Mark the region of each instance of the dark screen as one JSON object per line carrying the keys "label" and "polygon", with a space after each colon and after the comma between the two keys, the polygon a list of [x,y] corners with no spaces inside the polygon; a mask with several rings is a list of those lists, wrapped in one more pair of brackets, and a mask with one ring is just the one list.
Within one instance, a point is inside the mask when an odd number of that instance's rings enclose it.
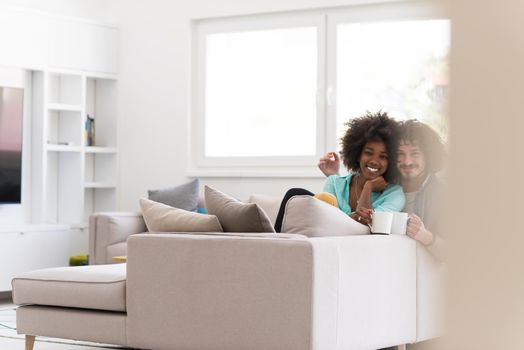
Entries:
{"label": "dark screen", "polygon": [[0,87],[0,203],[21,203],[21,182],[22,160],[22,144],[23,98],[24,91],[20,88]]}

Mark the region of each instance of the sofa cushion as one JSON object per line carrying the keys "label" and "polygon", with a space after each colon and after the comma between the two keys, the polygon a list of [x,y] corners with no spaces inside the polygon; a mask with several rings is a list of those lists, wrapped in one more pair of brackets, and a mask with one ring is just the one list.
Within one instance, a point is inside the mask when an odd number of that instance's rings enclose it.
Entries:
{"label": "sofa cushion", "polygon": [[254,203],[258,204],[267,215],[272,223],[274,225],[281,204],[282,198],[277,196],[273,196],[261,194],[252,194],[249,199],[249,203]]}
{"label": "sofa cushion", "polygon": [[199,200],[199,179],[195,179],[191,181],[174,187],[155,190],[148,190],[148,199],[158,202],[177,208],[184,209],[190,211],[197,211]]}
{"label": "sofa cushion", "polygon": [[150,232],[223,232],[222,227],[218,219],[215,215],[209,215],[192,212],[176,208],[160,203],[145,199],[140,199],[140,204],[145,222]]}
{"label": "sofa cushion", "polygon": [[209,213],[217,216],[225,232],[275,232],[273,225],[265,212],[255,203],[243,203],[234,198],[223,193],[208,186],[205,186],[205,196],[206,206]]}
{"label": "sofa cushion", "polygon": [[302,234],[311,237],[334,236],[356,235],[369,234],[370,231],[368,227],[357,222],[351,218],[338,208],[308,195],[297,195],[289,199],[286,205],[281,232],[288,233]]}
{"label": "sofa cushion", "polygon": [[38,270],[22,274],[16,277],[12,281],[14,303],[19,305],[26,304],[81,308],[114,311],[126,311],[126,264],[114,264],[112,265],[97,265],[70,267],[51,268]]}

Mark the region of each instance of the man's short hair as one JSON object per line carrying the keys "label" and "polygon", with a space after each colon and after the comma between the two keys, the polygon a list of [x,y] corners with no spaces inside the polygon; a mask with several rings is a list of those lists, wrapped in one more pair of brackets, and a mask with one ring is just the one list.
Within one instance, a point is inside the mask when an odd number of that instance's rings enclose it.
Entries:
{"label": "man's short hair", "polygon": [[434,173],[440,171],[444,166],[445,157],[446,153],[444,144],[442,139],[438,133],[433,128],[426,124],[415,119],[409,119],[411,120],[401,121],[399,130],[400,132],[399,138],[400,144],[407,142],[419,147],[425,158],[426,168],[430,173]]}

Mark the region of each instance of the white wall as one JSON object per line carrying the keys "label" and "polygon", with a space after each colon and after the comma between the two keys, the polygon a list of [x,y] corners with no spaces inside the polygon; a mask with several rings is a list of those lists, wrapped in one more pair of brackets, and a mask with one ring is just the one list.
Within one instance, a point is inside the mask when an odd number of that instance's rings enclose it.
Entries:
{"label": "white wall", "polygon": [[113,18],[113,13],[112,9],[115,4],[114,0],[0,0],[0,5],[19,7],[38,11],[42,11],[60,15],[79,17],[88,19],[106,21],[111,21]]}
{"label": "white wall", "polygon": [[[188,151],[188,131],[190,68],[190,20],[201,18],[347,5],[353,1],[332,0],[328,1],[308,0],[274,0],[256,1],[226,0],[222,1],[202,0],[188,2],[161,0],[150,0],[147,7],[141,6],[143,2],[119,0],[115,15],[121,27],[119,109],[120,120],[119,131],[121,181],[120,202],[122,210],[138,210],[138,198],[146,195],[147,189],[171,186],[188,180],[185,175]],[[203,183],[212,185],[239,198],[245,198],[252,193],[263,193],[281,195],[292,186],[306,187],[315,192],[322,188],[323,178],[314,179],[212,178],[202,179]]]}

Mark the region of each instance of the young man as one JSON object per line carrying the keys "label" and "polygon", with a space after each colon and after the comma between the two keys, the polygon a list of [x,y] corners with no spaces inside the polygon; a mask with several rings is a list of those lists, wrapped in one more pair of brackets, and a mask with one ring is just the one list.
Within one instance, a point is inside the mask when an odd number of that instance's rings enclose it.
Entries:
{"label": "young man", "polygon": [[[397,168],[401,176],[401,184],[406,196],[406,204],[404,211],[410,213],[407,228],[407,235],[425,245],[437,258],[442,259],[442,251],[443,239],[439,234],[438,219],[443,191],[442,181],[436,175],[443,167],[445,151],[440,136],[429,126],[416,120],[409,120],[400,123],[400,131],[399,144],[397,152]],[[337,153],[331,151],[320,159],[318,166],[326,176],[337,174],[340,167],[340,159]]]}

